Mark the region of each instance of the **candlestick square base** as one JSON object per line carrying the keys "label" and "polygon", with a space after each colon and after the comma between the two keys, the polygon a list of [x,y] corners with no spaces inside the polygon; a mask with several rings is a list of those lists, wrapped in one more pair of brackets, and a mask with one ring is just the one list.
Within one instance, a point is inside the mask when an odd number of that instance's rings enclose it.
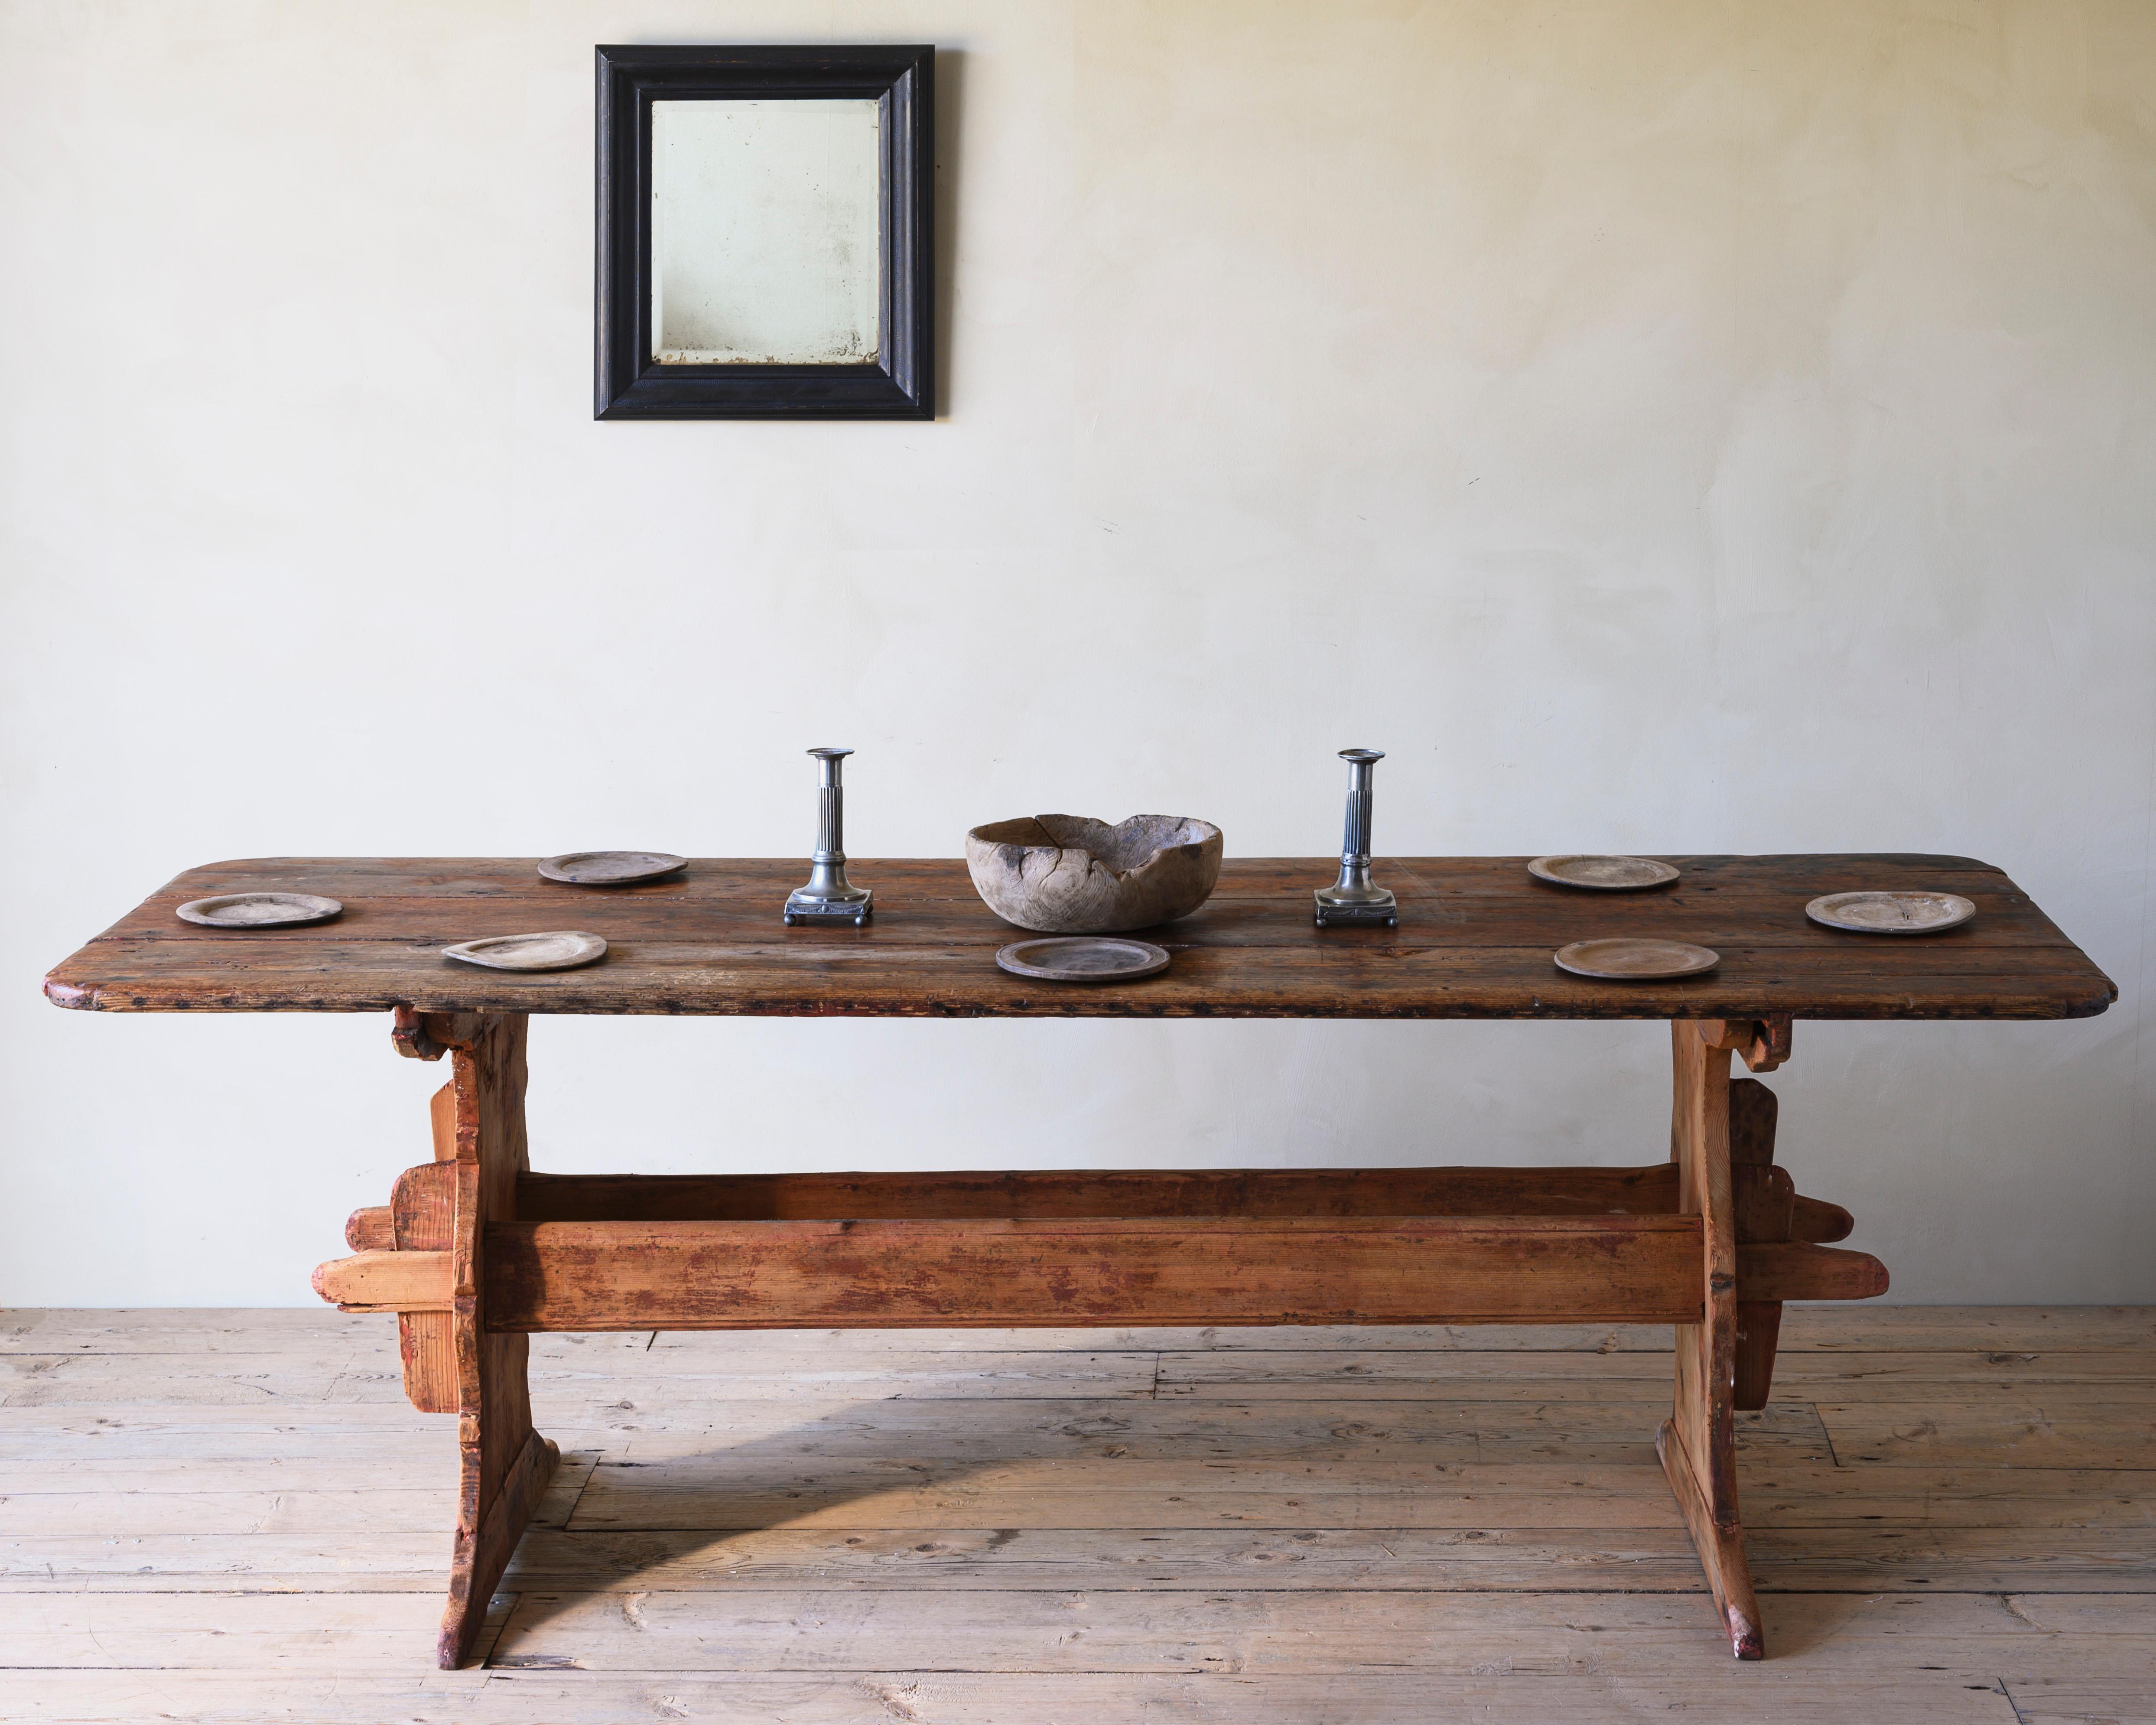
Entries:
{"label": "candlestick square base", "polygon": [[1394,895],[1386,889],[1371,889],[1378,896],[1343,901],[1330,897],[1332,889],[1318,889],[1314,891],[1315,919],[1317,927],[1357,926],[1398,927],[1397,903]]}
{"label": "candlestick square base", "polygon": [[865,927],[871,914],[870,892],[864,889],[857,900],[804,899],[798,893],[790,896],[785,906],[784,922],[787,926],[821,923],[844,923],[858,927]]}

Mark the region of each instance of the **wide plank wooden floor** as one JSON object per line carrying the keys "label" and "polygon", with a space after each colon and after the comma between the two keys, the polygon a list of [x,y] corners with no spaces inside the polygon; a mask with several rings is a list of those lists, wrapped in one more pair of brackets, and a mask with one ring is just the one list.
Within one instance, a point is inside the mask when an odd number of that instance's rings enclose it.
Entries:
{"label": "wide plank wooden floor", "polygon": [[658,1334],[534,1338],[534,1409],[565,1463],[493,1606],[475,1669],[430,1668],[453,1517],[454,1422],[403,1404],[391,1320],[318,1311],[6,1312],[0,1331],[0,1720],[50,1722],[787,1722],[787,1725],[1121,1725],[1183,1721],[1299,1725],[1603,1721],[1678,1714],[1692,1722],[2156,1722],[2156,1309],[1843,1308],[1790,1310],[1773,1406],[1741,1420],[1740,1481],[1772,1656],[1758,1666],[1731,1662],[1650,1442],[1670,1394],[1669,1332],[1630,1327]]}

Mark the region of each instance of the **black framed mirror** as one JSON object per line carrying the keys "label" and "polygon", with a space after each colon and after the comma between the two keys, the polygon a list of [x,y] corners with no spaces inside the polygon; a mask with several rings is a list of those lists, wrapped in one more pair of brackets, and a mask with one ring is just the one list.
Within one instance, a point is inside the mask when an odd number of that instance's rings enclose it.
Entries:
{"label": "black framed mirror", "polygon": [[932,46],[737,47],[603,45],[597,49],[598,186],[596,416],[598,419],[737,418],[924,419],[932,418]]}

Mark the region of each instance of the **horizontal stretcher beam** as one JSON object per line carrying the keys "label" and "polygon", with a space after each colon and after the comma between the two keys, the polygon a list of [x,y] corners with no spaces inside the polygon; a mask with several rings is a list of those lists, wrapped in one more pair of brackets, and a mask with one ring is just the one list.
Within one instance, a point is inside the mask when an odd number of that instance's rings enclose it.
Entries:
{"label": "horizontal stretcher beam", "polygon": [[[1675,1216],[1610,1219],[1455,1218],[1268,1220],[1232,1219],[1055,1221],[972,1220],[506,1223],[486,1230],[484,1322],[490,1331],[1045,1325],[1445,1322],[1697,1322],[1704,1303],[1702,1239],[1697,1219]],[[1885,1291],[1885,1270],[1868,1255],[1801,1242],[1745,1247],[1738,1261],[1739,1296],[1758,1300],[1861,1298]]]}
{"label": "horizontal stretcher beam", "polygon": [[[1434,1219],[1327,1226],[1216,1219],[1138,1231],[1126,1224],[1021,1225],[991,1223],[508,1224],[489,1228],[489,1330],[894,1327],[1136,1322],[1137,1304],[1182,1301],[1165,1322],[1696,1321],[1700,1310],[1697,1219],[1680,1217],[1568,1227],[1546,1219]],[[313,1283],[321,1298],[353,1312],[451,1310],[452,1263],[449,1252],[370,1249],[318,1266]],[[1738,1291],[1748,1301],[1867,1299],[1887,1291],[1887,1272],[1871,1255],[1799,1242],[1741,1246]]]}
{"label": "horizontal stretcher beam", "polygon": [[[1342,1217],[1370,1216],[1675,1214],[1679,1206],[1676,1165],[1666,1160],[1640,1168],[1445,1168],[1233,1170],[1123,1170],[654,1176],[523,1173],[518,1180],[516,1214],[520,1221],[1111,1218],[1152,1216]],[[1794,1238],[1825,1243],[1845,1238],[1854,1224],[1842,1207],[1799,1196]]]}
{"label": "horizontal stretcher beam", "polygon": [[[1114,1218],[1193,1216],[1272,1218],[1483,1215],[1596,1216],[1677,1213],[1676,1167],[1666,1162],[1636,1168],[1478,1168],[844,1173],[706,1176],[521,1174],[517,1185],[516,1216],[527,1221]],[[1841,1206],[1799,1195],[1794,1197],[1790,1237],[1823,1244],[1847,1238],[1854,1223]],[[354,1251],[393,1245],[390,1208],[373,1205],[354,1212],[346,1228]]]}

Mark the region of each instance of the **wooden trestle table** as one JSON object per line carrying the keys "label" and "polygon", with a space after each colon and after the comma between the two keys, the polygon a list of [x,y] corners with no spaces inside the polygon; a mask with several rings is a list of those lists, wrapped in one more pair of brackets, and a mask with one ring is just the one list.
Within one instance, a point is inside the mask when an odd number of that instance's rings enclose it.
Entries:
{"label": "wooden trestle table", "polygon": [[[389,1203],[349,1219],[350,1255],[319,1268],[316,1290],[347,1311],[397,1313],[406,1393],[419,1409],[458,1414],[462,1482],[439,1661],[461,1662],[557,1455],[531,1424],[526,1373],[531,1332],[777,1327],[1638,1322],[1676,1326],[1675,1404],[1656,1445],[1737,1657],[1764,1651],[1739,1521],[1732,1414],[1766,1404],[1783,1301],[1876,1296],[1887,1279],[1876,1258],[1827,1245],[1851,1232],[1846,1210],[1798,1193],[1773,1159],[1776,1099],[1753,1077],[1789,1056],[1794,1019],[2068,1019],[2103,1012],[2116,988],[2000,870],[1966,858],[1867,855],[1671,857],[1682,879],[1663,891],[1604,895],[1542,884],[1516,859],[1394,859],[1376,870],[1399,898],[1399,927],[1314,928],[1310,891],[1334,873],[1331,859],[1229,860],[1204,909],[1151,935],[1174,954],[1167,973],[1127,984],[1056,985],[1002,973],[993,954],[1015,934],[982,905],[957,860],[856,862],[876,907],[866,927],[781,926],[800,862],[698,860],[667,880],[598,891],[546,882],[530,860],[276,859],[224,863],[187,872],[53,971],[44,987],[59,1005],[105,1011],[385,1012],[399,1053],[453,1065],[432,1106],[434,1158],[399,1176]],[[1675,1101],[1669,1158],[1630,1168],[1413,1168],[654,1176],[533,1173],[523,1115],[530,1014],[1669,1020]],[[1973,923],[1926,938],[1839,933],[1807,921],[1805,902],[1830,891],[1894,887],[1952,891],[1975,901]],[[1553,951],[1575,939],[1625,934],[1676,937],[1721,952],[1714,973],[1677,982],[1589,982],[1557,969]],[[457,940],[564,927],[603,934],[611,951],[595,968],[531,976],[475,970],[440,957]],[[198,896],[271,889],[340,899],[341,918],[313,927],[229,932],[180,922],[174,907]]]}

